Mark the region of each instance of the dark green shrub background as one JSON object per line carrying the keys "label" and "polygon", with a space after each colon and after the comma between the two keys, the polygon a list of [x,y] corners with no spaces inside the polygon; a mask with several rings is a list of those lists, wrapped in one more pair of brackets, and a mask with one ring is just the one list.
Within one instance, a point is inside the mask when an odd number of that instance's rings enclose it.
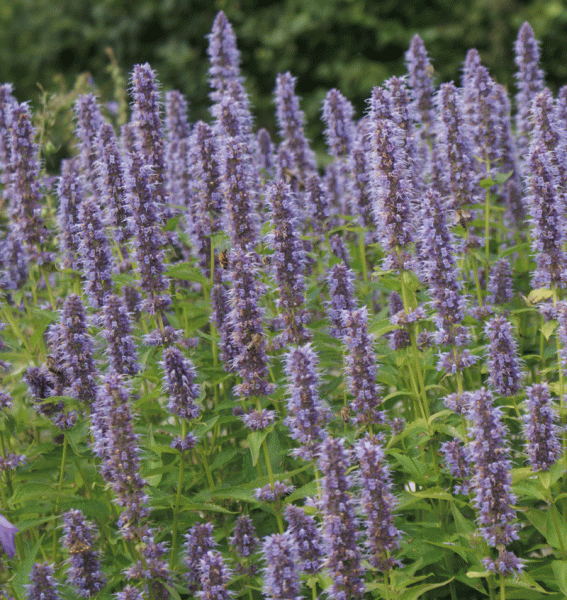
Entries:
{"label": "dark green shrub background", "polygon": [[217,10],[224,9],[235,28],[243,58],[243,66],[259,125],[275,130],[271,100],[276,73],[289,70],[299,78],[298,87],[310,124],[310,135],[318,139],[321,128],[318,119],[322,98],[328,89],[336,86],[362,111],[371,88],[389,76],[404,72],[404,53],[413,34],[418,32],[424,40],[441,80],[457,79],[467,49],[477,47],[484,62],[499,81],[513,87],[513,41],[522,22],[528,19],[542,45],[543,65],[553,90],[567,82],[567,4],[561,0],[424,0],[413,2],[394,0],[251,0],[207,2],[203,0],[101,0],[94,2],[71,0],[4,0],[0,4],[0,80],[14,82],[18,99],[38,101],[37,81],[47,90],[57,90],[53,77],[62,72],[69,86],[80,72],[90,71],[96,85],[104,91],[109,85],[107,47],[111,47],[125,73],[136,63],[148,61],[157,70],[165,89],[178,88],[191,99],[193,119],[207,117],[206,38]]}

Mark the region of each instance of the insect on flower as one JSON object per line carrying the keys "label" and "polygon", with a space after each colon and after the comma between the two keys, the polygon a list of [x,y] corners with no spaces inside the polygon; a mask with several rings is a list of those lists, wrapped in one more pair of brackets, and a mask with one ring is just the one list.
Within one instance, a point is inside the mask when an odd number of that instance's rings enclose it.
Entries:
{"label": "insect on flower", "polygon": [[57,365],[55,359],[52,355],[48,354],[45,360],[45,365],[48,371],[57,376],[61,377],[65,376],[63,370]]}
{"label": "insect on flower", "polygon": [[255,351],[253,350],[258,349],[262,342],[263,338],[263,337],[260,333],[256,333],[252,336],[252,340],[247,344],[246,350],[250,352]]}
{"label": "insect on flower", "polygon": [[466,231],[469,223],[473,220],[474,216],[472,212],[462,208],[457,208],[452,217],[452,225],[456,226],[457,225],[461,226]]}
{"label": "insect on flower", "polygon": [[92,551],[92,546],[83,540],[77,539],[68,547],[69,554],[73,555],[80,554],[84,552]]}
{"label": "insect on flower", "polygon": [[226,249],[224,249],[220,252],[219,257],[219,262],[222,268],[224,269],[228,269],[229,267],[229,261],[228,254]]}

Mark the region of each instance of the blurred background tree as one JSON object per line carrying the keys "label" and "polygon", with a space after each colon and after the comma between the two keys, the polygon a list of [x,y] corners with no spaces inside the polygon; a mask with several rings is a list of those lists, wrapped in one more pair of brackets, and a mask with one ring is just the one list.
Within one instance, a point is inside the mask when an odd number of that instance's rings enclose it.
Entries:
{"label": "blurred background tree", "polygon": [[467,49],[475,46],[492,74],[514,92],[513,42],[522,23],[528,20],[541,44],[543,66],[553,91],[567,82],[567,3],[563,0],[417,0],[411,3],[398,0],[157,0],[99,0],[88,2],[73,0],[6,0],[0,3],[0,81],[14,82],[17,99],[30,100],[37,107],[41,98],[38,83],[46,91],[65,91],[73,86],[79,73],[89,72],[96,87],[110,100],[112,85],[107,48],[111,48],[126,77],[136,63],[148,61],[157,72],[165,89],[180,89],[190,99],[192,119],[208,118],[206,34],[210,31],[216,11],[223,9],[233,24],[242,54],[242,64],[258,124],[275,134],[276,128],[272,98],[276,74],[288,70],[298,77],[297,89],[309,122],[308,134],[321,143],[320,109],[326,90],[336,86],[352,101],[360,115],[372,88],[388,77],[405,73],[404,56],[412,36],[419,32],[431,56],[439,81],[458,80]]}

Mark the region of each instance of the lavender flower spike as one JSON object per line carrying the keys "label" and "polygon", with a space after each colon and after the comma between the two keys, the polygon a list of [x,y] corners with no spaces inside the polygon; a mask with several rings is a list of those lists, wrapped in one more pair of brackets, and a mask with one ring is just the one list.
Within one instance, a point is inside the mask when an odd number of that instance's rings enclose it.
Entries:
{"label": "lavender flower spike", "polygon": [[276,303],[282,310],[286,327],[283,334],[283,338],[286,343],[300,344],[310,339],[310,333],[305,328],[308,317],[305,305],[305,283],[304,274],[306,266],[306,256],[304,247],[299,235],[299,224],[294,209],[293,197],[289,186],[280,181],[271,185],[268,189],[267,194],[272,211],[272,220],[274,229],[269,238],[271,244],[275,251],[271,258],[279,290],[279,297]]}
{"label": "lavender flower spike", "polygon": [[135,375],[139,372],[141,367],[137,361],[136,349],[132,336],[131,320],[122,299],[114,294],[110,294],[106,298],[105,304],[103,308],[102,321],[104,328],[101,335],[107,340],[110,366],[116,373],[126,375]]}
{"label": "lavender flower spike", "polygon": [[536,143],[531,147],[527,163],[528,167],[527,188],[530,194],[529,201],[529,207],[532,229],[532,248],[536,255],[536,269],[533,274],[532,284],[535,288],[556,286],[564,288],[567,278],[567,256],[563,248],[566,236],[565,231],[565,220],[562,196],[557,189],[549,151],[540,143]]}
{"label": "lavender flower spike", "polygon": [[211,32],[208,36],[209,43],[207,52],[210,60],[209,75],[209,82],[214,91],[211,95],[212,102],[218,102],[227,86],[229,82],[235,80],[241,82],[240,69],[240,54],[237,48],[236,39],[233,29],[224,12],[220,11],[215,18]]}
{"label": "lavender flower spike", "polygon": [[540,54],[539,45],[529,24],[525,21],[518,33],[515,45],[515,62],[518,68],[516,75],[518,90],[516,97],[517,112],[516,117],[516,127],[518,138],[518,156],[525,156],[528,148],[529,138],[531,132],[530,113],[531,105],[534,98],[544,87],[544,75],[539,66]]}
{"label": "lavender flower spike", "polygon": [[90,598],[97,594],[105,585],[105,579],[100,569],[98,552],[93,551],[93,539],[92,526],[88,523],[80,510],[72,509],[64,514],[64,530],[63,545],[68,549],[70,556],[69,561],[71,566],[68,577],[81,597]]}
{"label": "lavender flower spike", "polygon": [[356,308],[354,297],[354,274],[344,263],[340,263],[330,268],[327,278],[329,288],[330,300],[327,311],[332,327],[330,332],[334,337],[341,338],[347,333],[342,322],[342,311],[346,310],[350,311]]}
{"label": "lavender flower spike", "polygon": [[299,560],[299,555],[295,538],[287,532],[282,534],[275,534],[265,537],[262,550],[264,555],[265,564],[264,575],[264,597],[268,600],[299,600],[300,585],[298,564]]}
{"label": "lavender flower spike", "polygon": [[45,563],[34,563],[32,567],[29,579],[30,583],[25,586],[27,589],[27,596],[28,600],[59,600],[60,596],[57,590],[58,584],[53,577],[54,571],[53,565]]}
{"label": "lavender flower spike", "polygon": [[362,557],[357,545],[358,533],[358,520],[355,513],[352,495],[349,491],[352,482],[346,471],[349,463],[349,457],[342,440],[331,437],[327,437],[320,447],[319,467],[323,475],[320,508],[323,514],[323,546],[326,557],[325,566],[332,580],[328,598],[335,600],[354,600],[363,597],[365,592],[364,577],[365,570],[362,564]]}
{"label": "lavender flower spike", "polygon": [[392,269],[399,270],[409,267],[410,257],[407,249],[412,240],[410,204],[413,195],[412,180],[408,172],[404,143],[404,130],[392,120],[383,117],[382,97],[379,88],[374,88],[370,104],[370,123],[373,167],[371,178],[374,212],[379,242],[386,253],[383,269],[388,270]]}
{"label": "lavender flower spike", "polygon": [[397,561],[389,555],[399,547],[399,539],[402,535],[393,524],[393,511],[397,503],[396,499],[391,491],[392,484],[388,466],[386,462],[383,449],[376,440],[368,434],[355,445],[355,454],[360,464],[361,492],[362,510],[366,517],[365,523],[368,534],[366,543],[370,554],[370,562],[373,567],[383,572],[392,568]]}
{"label": "lavender flower spike", "polygon": [[200,581],[202,587],[202,591],[197,591],[196,596],[202,600],[229,600],[234,593],[226,589],[230,580],[231,573],[221,553],[217,551],[208,551],[202,558],[199,565]]}
{"label": "lavender flower spike", "polygon": [[106,296],[112,291],[113,283],[111,277],[114,265],[114,260],[105,231],[102,215],[98,206],[94,199],[90,197],[83,200],[79,208],[79,215],[80,225],[77,231],[79,239],[79,250],[84,273],[86,278],[84,283],[85,291],[93,308],[102,308]]}
{"label": "lavender flower spike", "polygon": [[194,592],[197,588],[199,581],[199,575],[200,561],[207,552],[213,550],[216,545],[212,537],[213,523],[202,523],[196,522],[185,536],[185,541],[184,548],[186,553],[184,562],[188,570],[186,577],[189,591]]}
{"label": "lavender flower spike", "polygon": [[165,383],[169,398],[168,408],[169,412],[182,418],[189,419],[197,418],[200,413],[200,407],[195,402],[199,395],[200,391],[200,386],[194,383],[196,377],[193,365],[189,360],[185,358],[179,349],[173,346],[171,346],[163,351],[163,356],[162,367],[165,373]]}
{"label": "lavender flower spike", "polygon": [[470,395],[470,406],[467,418],[472,422],[469,430],[471,458],[474,464],[474,473],[472,481],[475,496],[473,503],[478,511],[477,521],[482,535],[490,547],[508,544],[518,538],[517,527],[513,522],[515,518],[515,512],[511,506],[516,501],[511,489],[511,464],[508,458],[509,450],[505,440],[507,430],[501,419],[502,409],[494,405],[492,394],[484,388]]}
{"label": "lavender flower spike", "polygon": [[10,200],[10,215],[17,230],[21,233],[24,243],[28,247],[42,244],[48,235],[41,214],[41,196],[39,182],[40,165],[38,155],[38,147],[34,142],[34,130],[30,110],[26,103],[10,105],[8,121],[8,133],[10,152],[10,157],[8,173],[8,193]]}
{"label": "lavender flower spike", "polygon": [[352,407],[355,413],[354,419],[356,423],[384,423],[384,415],[376,409],[380,402],[379,389],[376,383],[376,365],[374,356],[373,339],[368,333],[367,323],[368,317],[368,310],[364,307],[354,311],[342,311],[342,323],[346,332],[343,341],[348,348],[348,354],[345,358],[345,367],[349,388],[354,397]]}
{"label": "lavender flower spike", "polygon": [[285,509],[284,515],[289,524],[287,531],[294,537],[298,547],[299,557],[299,566],[300,570],[311,574],[315,574],[320,570],[323,557],[320,540],[320,532],[317,527],[315,520],[311,515],[307,515],[303,509],[292,504],[288,504]]}
{"label": "lavender flower spike", "polygon": [[561,445],[558,439],[557,414],[553,407],[547,383],[530,385],[526,390],[527,396],[526,406],[528,413],[523,417],[525,434],[527,441],[527,449],[530,465],[533,471],[547,471],[555,464],[561,453]]}
{"label": "lavender flower spike", "polygon": [[0,513],[0,545],[9,558],[13,558],[16,552],[15,545],[15,535],[19,530],[2,515]]}
{"label": "lavender flower spike", "polygon": [[235,550],[236,554],[240,557],[247,557],[251,555],[256,551],[258,544],[258,540],[254,526],[251,519],[248,515],[242,515],[237,518],[234,527],[233,536],[229,537],[229,543]]}
{"label": "lavender flower spike", "polygon": [[77,117],[77,137],[79,138],[80,158],[81,169],[85,177],[85,185],[88,190],[97,196],[98,190],[96,183],[96,165],[99,159],[99,147],[97,143],[97,138],[104,122],[97,99],[92,93],[79,96],[75,104],[75,110]]}
{"label": "lavender flower spike", "polygon": [[409,48],[405,55],[406,62],[409,75],[409,85],[411,90],[411,94],[414,113],[418,116],[420,121],[425,129],[427,136],[432,130],[432,126],[434,121],[435,113],[433,102],[433,95],[434,89],[432,73],[433,69],[425,46],[419,35],[415,34],[412,38]]}
{"label": "lavender flower spike", "polygon": [[60,349],[69,383],[68,394],[89,405],[95,400],[97,386],[95,381],[96,371],[93,355],[93,344],[87,330],[86,314],[83,303],[78,295],[72,293],[66,300],[63,306],[61,318],[61,331],[59,339]]}
{"label": "lavender flower spike", "polygon": [[521,369],[517,351],[518,349],[516,340],[512,336],[512,327],[510,322],[502,316],[495,316],[485,325],[485,334],[489,340],[486,359],[489,376],[488,380],[491,386],[502,396],[513,396],[520,392],[523,375]]}
{"label": "lavender flower spike", "polygon": [[78,255],[79,249],[79,242],[77,232],[79,220],[78,213],[84,194],[78,168],[78,161],[74,159],[67,159],[62,161],[61,172],[57,188],[57,193],[59,200],[58,218],[60,233],[60,243],[63,256],[63,267],[78,269],[79,265]]}
{"label": "lavender flower spike", "polygon": [[317,372],[318,358],[311,345],[307,344],[290,350],[286,357],[286,373],[288,381],[288,415],[285,420],[285,425],[290,428],[290,437],[300,443],[301,447],[293,453],[307,460],[313,458],[321,441],[327,436],[324,427],[330,416],[328,409],[321,402],[318,391],[319,380]]}

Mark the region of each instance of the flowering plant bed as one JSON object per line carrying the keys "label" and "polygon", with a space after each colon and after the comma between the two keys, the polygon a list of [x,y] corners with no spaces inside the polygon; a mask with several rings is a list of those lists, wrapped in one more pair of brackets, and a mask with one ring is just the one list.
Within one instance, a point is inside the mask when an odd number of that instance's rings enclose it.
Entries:
{"label": "flowering plant bed", "polygon": [[433,69],[421,39],[415,36],[407,53],[408,77],[395,77],[372,89],[368,112],[356,119],[350,102],[337,90],[328,91],[322,109],[329,154],[323,174],[304,134],[304,122],[291,73],[279,75],[275,90],[278,142],[265,130],[255,131],[232,27],[220,12],[209,37],[212,124],[189,122],[187,100],[175,90],[162,94],[150,65],[136,65],[131,77],[131,116],[125,121],[126,105],[113,112],[93,94],[80,94],[75,103],[75,156],[64,160],[56,178],[42,171],[46,112],[35,129],[28,105],[18,103],[9,84],[0,87],[0,173],[3,207],[1,247],[2,386],[0,394],[1,598],[117,598],[121,600],[198,598],[465,598],[516,599],[563,598],[567,594],[566,411],[567,324],[566,283],[567,86],[555,96],[546,88],[538,63],[539,50],[529,24],[522,25],[515,48],[518,69],[513,118],[508,91],[493,80],[474,49],[466,57],[461,84],[435,84]]}

